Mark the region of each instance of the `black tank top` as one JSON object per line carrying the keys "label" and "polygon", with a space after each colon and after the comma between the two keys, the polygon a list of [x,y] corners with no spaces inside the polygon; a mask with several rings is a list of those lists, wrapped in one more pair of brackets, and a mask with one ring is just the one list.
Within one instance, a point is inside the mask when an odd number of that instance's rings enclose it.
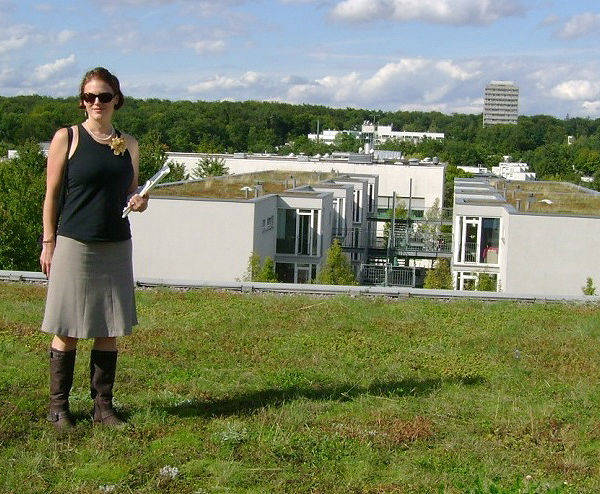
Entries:
{"label": "black tank top", "polygon": [[130,228],[128,218],[121,218],[127,199],[127,191],[133,179],[133,168],[130,154],[128,150],[122,155],[115,155],[110,146],[101,144],[94,140],[80,124],[78,127],[79,135],[78,143],[73,155],[68,161],[67,174],[67,192],[58,227],[58,234],[82,241],[121,241],[131,238]]}

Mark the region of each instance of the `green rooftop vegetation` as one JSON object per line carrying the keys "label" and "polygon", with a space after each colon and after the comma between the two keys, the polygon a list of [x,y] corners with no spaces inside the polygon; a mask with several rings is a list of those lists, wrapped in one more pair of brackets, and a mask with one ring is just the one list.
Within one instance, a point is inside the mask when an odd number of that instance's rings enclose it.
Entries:
{"label": "green rooftop vegetation", "polygon": [[535,213],[562,214],[587,215],[600,216],[600,195],[586,192],[585,190],[564,182],[511,181],[499,180],[493,180],[489,182],[496,187],[499,191],[503,191],[508,202],[520,211]]}
{"label": "green rooftop vegetation", "polygon": [[45,419],[48,395],[47,354],[50,338],[39,331],[43,311],[45,286],[6,282],[0,284],[0,460],[5,467],[0,476],[0,492],[260,493],[506,493],[600,493],[600,308],[597,304],[488,302],[244,294],[210,290],[137,290],[140,323],[133,335],[120,340],[120,361],[115,388],[115,401],[132,426],[122,430],[111,430],[91,424],[88,374],[90,341],[80,342],[71,405],[78,424],[70,436],[58,437]]}
{"label": "green rooftop vegetation", "polygon": [[[210,177],[197,181],[190,181],[179,184],[162,186],[153,191],[153,196],[168,196],[229,199],[253,199],[255,195],[254,188],[258,185],[263,186],[260,195],[271,194],[279,194],[293,186],[310,185],[317,185],[320,181],[335,177],[336,173],[322,173],[299,171],[266,171],[254,173],[231,175],[226,175],[222,177]],[[245,186],[251,189],[244,190]]]}

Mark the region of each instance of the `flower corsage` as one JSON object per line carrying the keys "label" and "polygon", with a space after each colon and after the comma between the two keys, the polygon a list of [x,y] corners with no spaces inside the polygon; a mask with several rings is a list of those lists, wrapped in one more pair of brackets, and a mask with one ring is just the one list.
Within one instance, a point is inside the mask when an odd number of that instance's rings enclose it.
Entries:
{"label": "flower corsage", "polygon": [[127,149],[126,143],[124,138],[122,137],[113,137],[110,143],[110,147],[115,155],[120,155],[124,154]]}

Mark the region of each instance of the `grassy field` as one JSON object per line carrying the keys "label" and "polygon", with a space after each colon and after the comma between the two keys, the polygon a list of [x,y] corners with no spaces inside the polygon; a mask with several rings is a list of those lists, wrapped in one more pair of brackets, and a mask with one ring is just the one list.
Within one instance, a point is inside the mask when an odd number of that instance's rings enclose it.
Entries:
{"label": "grassy field", "polygon": [[593,305],[450,302],[414,299],[403,301],[378,298],[320,297],[242,294],[203,290],[196,291],[138,290],[139,325],[132,336],[122,339],[115,397],[118,406],[133,426],[121,431],[91,425],[87,371],[90,341],[81,342],[71,402],[78,423],[74,432],[61,438],[46,421],[48,336],[39,332],[45,293],[44,286],[0,282],[0,492],[31,493],[167,492],[174,493],[600,493],[600,307]]}

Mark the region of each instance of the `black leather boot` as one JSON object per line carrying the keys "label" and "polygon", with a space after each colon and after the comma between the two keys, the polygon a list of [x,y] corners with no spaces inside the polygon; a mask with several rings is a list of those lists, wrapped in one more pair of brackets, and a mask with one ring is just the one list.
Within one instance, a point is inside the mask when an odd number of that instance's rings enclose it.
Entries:
{"label": "black leather boot", "polygon": [[115,379],[117,359],[117,351],[110,351],[92,350],[90,361],[90,386],[91,396],[94,401],[93,422],[111,426],[122,426],[127,424],[117,414],[113,407],[112,399],[114,395],[112,391]]}
{"label": "black leather boot", "polygon": [[62,430],[69,429],[74,427],[74,421],[69,410],[69,394],[72,387],[76,350],[66,351],[61,351],[51,348],[49,353],[50,359],[50,400],[49,413],[47,418],[57,429]]}

